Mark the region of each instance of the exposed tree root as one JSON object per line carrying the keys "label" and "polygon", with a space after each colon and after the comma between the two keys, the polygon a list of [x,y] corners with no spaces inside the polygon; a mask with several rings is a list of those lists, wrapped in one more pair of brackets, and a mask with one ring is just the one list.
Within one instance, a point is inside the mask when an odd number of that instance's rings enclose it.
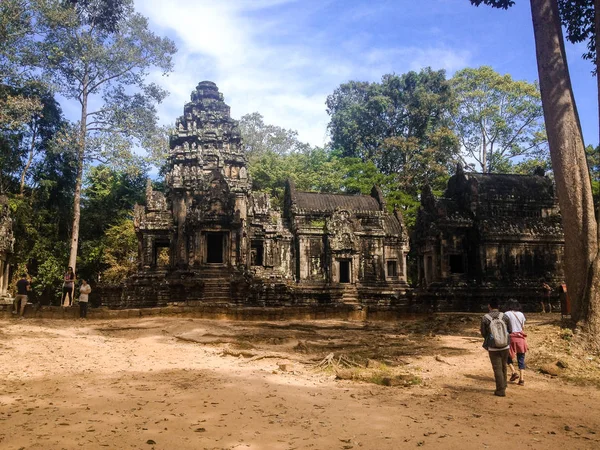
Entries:
{"label": "exposed tree root", "polygon": [[363,367],[363,365],[359,364],[343,355],[340,354],[336,359],[335,353],[330,353],[324,358],[315,364],[315,369],[321,369],[334,368],[332,369],[348,368]]}

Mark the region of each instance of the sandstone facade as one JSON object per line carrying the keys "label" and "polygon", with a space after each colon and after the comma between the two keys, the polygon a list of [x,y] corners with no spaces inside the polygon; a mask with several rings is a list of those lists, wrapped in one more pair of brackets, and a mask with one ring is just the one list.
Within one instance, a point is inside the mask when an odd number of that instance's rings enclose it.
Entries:
{"label": "sandstone facade", "polygon": [[212,305],[269,306],[338,305],[359,308],[363,306],[392,307],[401,305],[406,300],[406,257],[408,250],[408,237],[400,213],[388,214],[380,189],[374,187],[370,195],[323,194],[297,191],[292,181],[287,182],[283,212],[272,208],[268,194],[253,192],[241,138],[237,125],[215,84],[207,81],[200,83],[192,94],[171,138],[164,192],[156,192],[149,183],[146,192],[146,205],[136,206],[134,222],[139,241],[139,265],[137,274],[127,281],[123,289],[103,290],[102,304],[114,307],[144,307],[169,305],[198,306]]}
{"label": "sandstone facade", "polygon": [[[427,187],[423,192],[413,242],[417,254],[419,297],[424,304],[434,309],[479,310],[492,296],[501,300],[516,298],[534,310],[543,296],[542,283],[555,287],[564,282],[563,267],[564,239],[560,215],[552,181],[541,173],[531,176],[518,175],[465,173],[460,165],[455,175],[450,178],[443,198],[436,199]],[[559,294],[555,290],[554,299]]]}

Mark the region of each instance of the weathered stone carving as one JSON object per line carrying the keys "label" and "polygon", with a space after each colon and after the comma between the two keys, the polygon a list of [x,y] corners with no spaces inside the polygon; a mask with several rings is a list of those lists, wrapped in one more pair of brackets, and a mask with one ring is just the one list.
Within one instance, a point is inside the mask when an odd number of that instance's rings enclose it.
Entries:
{"label": "weathered stone carving", "polygon": [[[149,182],[146,192],[146,205],[134,208],[134,224],[138,236],[140,261],[138,273],[127,282],[120,300],[111,294],[112,306],[148,306],[178,303],[189,305],[210,304],[270,305],[338,304],[347,303],[388,306],[398,304],[407,289],[405,263],[409,242],[400,215],[387,213],[381,192],[376,186],[370,196],[325,194],[297,192],[292,182],[287,185],[283,213],[272,209],[268,195],[251,192],[251,180],[237,124],[230,116],[230,111],[214,83],[205,81],[197,86],[176,125],[176,131],[171,135],[164,194],[154,191]],[[394,267],[393,273],[387,274],[387,267]],[[167,252],[168,264],[163,263]]]}
{"label": "weathered stone carving", "polygon": [[413,241],[417,252],[417,272],[420,288],[420,298],[438,308],[459,309],[479,309],[492,295],[501,299],[513,297],[537,306],[542,292],[542,282],[556,285],[563,282],[563,252],[564,240],[559,212],[552,181],[541,173],[533,176],[498,174],[466,174],[459,164],[455,175],[450,178],[443,198],[435,199],[429,188],[423,190]]}

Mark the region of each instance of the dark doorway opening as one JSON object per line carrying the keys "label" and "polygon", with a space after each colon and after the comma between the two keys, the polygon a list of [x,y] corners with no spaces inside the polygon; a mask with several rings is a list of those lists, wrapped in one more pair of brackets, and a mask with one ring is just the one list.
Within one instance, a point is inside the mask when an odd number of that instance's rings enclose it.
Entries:
{"label": "dark doorway opening", "polygon": [[206,237],[207,247],[207,263],[214,264],[219,264],[223,263],[224,249],[224,233],[207,233]]}
{"label": "dark doorway opening", "polygon": [[350,260],[341,260],[339,261],[340,273],[339,282],[342,283],[350,283],[351,279],[351,271]]}
{"label": "dark doorway opening", "polygon": [[262,240],[251,240],[251,266],[263,266],[263,248],[264,248]]}
{"label": "dark doorway opening", "polygon": [[464,259],[462,255],[449,255],[449,260],[450,272],[453,273],[464,273],[465,271],[464,263]]}

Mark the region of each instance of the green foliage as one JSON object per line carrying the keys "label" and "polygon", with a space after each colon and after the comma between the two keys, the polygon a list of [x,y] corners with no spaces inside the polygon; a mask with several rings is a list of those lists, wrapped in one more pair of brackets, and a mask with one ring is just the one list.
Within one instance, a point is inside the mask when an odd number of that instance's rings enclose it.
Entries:
{"label": "green foliage", "polygon": [[511,171],[513,159],[547,159],[549,155],[543,121],[543,114],[540,94],[538,85],[522,81],[514,81],[510,75],[500,75],[487,65],[476,69],[468,68],[457,72],[451,81],[456,97],[458,107],[454,122],[454,130],[465,150],[467,160],[475,160],[477,164],[476,169],[484,173],[499,173]]}
{"label": "green foliage", "polygon": [[107,228],[126,219],[131,219],[134,204],[144,202],[146,178],[146,173],[137,174],[115,171],[109,167],[100,165],[92,167],[88,173],[83,193],[82,206],[81,234],[83,239],[96,239],[102,237]]}
{"label": "green foliage", "polygon": [[309,145],[299,141],[297,131],[285,129],[274,125],[265,124],[263,117],[259,112],[243,115],[239,121],[239,127],[243,140],[246,153],[249,159],[257,158],[266,153],[274,153],[279,155],[283,155],[292,153],[306,149]]}
{"label": "green foliage", "polygon": [[[157,85],[145,81],[148,71],[154,67],[169,72],[172,68],[172,56],[176,50],[172,41],[154,35],[148,28],[147,19],[134,12],[132,0],[118,0],[119,10],[109,23],[104,10],[98,10],[95,2],[65,3],[59,0],[45,0],[39,2],[35,17],[36,27],[43,37],[38,47],[37,64],[53,83],[58,92],[68,99],[77,101],[81,106],[84,136],[80,137],[85,144],[85,157],[118,167],[137,167],[140,158],[130,151],[135,144],[156,152],[154,141],[164,145],[164,130],[157,127],[156,104],[164,99],[167,93]],[[98,16],[106,26],[97,26],[95,21]]]}
{"label": "green foliage", "polygon": [[21,91],[21,89],[40,84],[39,74],[33,68],[33,55],[36,43],[32,18],[31,1],[23,0],[1,0],[0,5],[0,131],[4,132],[8,130],[16,131],[35,113],[40,111],[42,106],[37,98]]}
{"label": "green foliage", "polygon": [[592,191],[594,200],[594,204],[595,204],[597,208],[600,203],[600,146],[595,148],[589,144],[585,149],[587,162],[589,167],[592,187]]}
{"label": "green foliage", "polygon": [[46,153],[41,163],[36,166],[32,174],[32,185],[28,197],[11,196],[10,202],[15,238],[15,249],[14,260],[21,271],[24,267],[32,277],[32,286],[33,294],[45,302],[58,302],[62,284],[62,276],[67,265],[71,216],[71,204],[75,181],[73,154],[64,154]]}
{"label": "green foliage", "polygon": [[512,6],[516,3],[512,0],[470,0],[471,4],[478,6],[483,3],[484,4],[491,6],[495,8],[507,9]]}
{"label": "green foliage", "polygon": [[[135,204],[144,202],[146,174],[133,175],[128,172],[116,171],[106,166],[93,166],[87,176],[82,201],[81,224],[81,250],[78,265],[78,272],[80,276],[97,281],[101,279],[112,282],[124,277],[130,271],[137,257],[137,240],[133,231],[132,212]],[[133,257],[130,255],[133,247]]]}
{"label": "green foliage", "polygon": [[253,190],[267,192],[272,196],[273,205],[278,206],[282,205],[285,182],[289,177],[294,180],[298,189],[306,191],[335,192],[339,191],[341,187],[343,174],[339,172],[339,164],[337,158],[332,158],[325,149],[305,147],[302,151],[288,154],[281,154],[270,151],[266,151],[250,160],[249,169],[253,182]]}
{"label": "green foliage", "polygon": [[105,243],[105,249],[102,260],[103,263],[106,267],[102,275],[103,281],[114,283],[120,282],[133,273],[136,267],[138,243],[132,220],[124,219],[109,228],[106,232],[104,241]]}
{"label": "green foliage", "polygon": [[558,0],[559,7],[562,25],[566,28],[566,39],[575,44],[587,41],[587,50],[582,57],[596,63],[596,34],[594,18],[595,18],[595,4],[594,0],[580,0],[576,1],[570,0]]}
{"label": "green foliage", "polygon": [[450,119],[454,103],[450,84],[446,80],[444,71],[435,71],[427,68],[417,72],[409,72],[403,75],[384,75],[380,84],[352,81],[341,85],[327,100],[327,111],[331,118],[329,125],[333,147],[343,157],[359,158],[367,164],[370,160],[384,175],[396,174],[401,190],[412,195],[416,199],[423,184],[438,184],[438,178],[445,175],[456,162],[459,148],[457,139],[450,129]]}

